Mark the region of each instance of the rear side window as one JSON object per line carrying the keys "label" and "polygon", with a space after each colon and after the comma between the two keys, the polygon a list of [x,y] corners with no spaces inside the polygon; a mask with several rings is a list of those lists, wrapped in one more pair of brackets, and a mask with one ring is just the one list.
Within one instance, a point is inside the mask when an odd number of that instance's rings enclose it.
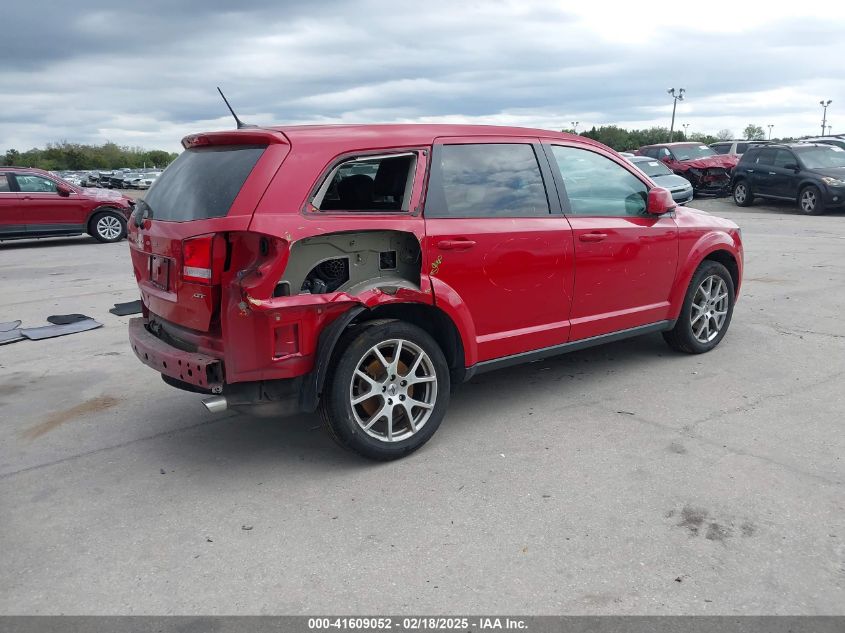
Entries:
{"label": "rear side window", "polygon": [[[726,154],[729,152],[730,146],[729,144],[718,144],[709,146],[718,154]],[[737,150],[739,153],[739,145]]]}
{"label": "rear side window", "polygon": [[9,181],[7,176],[3,174],[0,174],[0,192],[11,192]]}
{"label": "rear side window", "polygon": [[768,148],[760,151],[757,157],[757,163],[767,165],[773,165],[776,153],[776,149],[768,149]]}
{"label": "rear side window", "polygon": [[432,181],[426,206],[426,216],[431,217],[516,217],[549,215],[550,210],[543,179],[534,148],[529,144],[511,143],[497,144],[444,144],[437,149],[434,159]]}
{"label": "rear side window", "polygon": [[417,157],[415,151],[405,153],[357,157],[343,162],[332,169],[311,200],[312,206],[321,211],[350,211],[397,212],[409,210]]}
{"label": "rear side window", "polygon": [[738,154],[742,154],[746,152],[748,148],[749,144],[747,143],[738,143],[736,147],[736,153]]}
{"label": "rear side window", "polygon": [[148,209],[147,216],[157,220],[178,222],[226,216],[241,188],[267,146],[220,146],[194,148],[184,151],[160,176],[144,198],[145,205]]}

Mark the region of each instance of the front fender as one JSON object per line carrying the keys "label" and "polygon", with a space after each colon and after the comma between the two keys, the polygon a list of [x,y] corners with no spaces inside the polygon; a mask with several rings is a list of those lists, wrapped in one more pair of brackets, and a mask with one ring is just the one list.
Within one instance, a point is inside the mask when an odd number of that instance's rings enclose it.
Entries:
{"label": "front fender", "polygon": [[[738,274],[735,292],[738,297],[743,271],[743,254],[742,245],[738,238],[721,230],[714,230],[701,235],[685,253],[682,252],[672,291],[670,295],[671,317],[677,319],[680,313],[687,290],[694,274],[701,262],[717,251],[724,251],[731,255],[736,263]],[[680,236],[683,243],[684,236]]]}

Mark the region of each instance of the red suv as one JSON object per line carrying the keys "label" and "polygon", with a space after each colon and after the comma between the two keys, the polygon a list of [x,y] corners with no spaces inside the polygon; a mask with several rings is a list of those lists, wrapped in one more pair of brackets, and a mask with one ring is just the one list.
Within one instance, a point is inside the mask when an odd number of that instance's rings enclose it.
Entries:
{"label": "red suv", "polygon": [[0,166],[0,240],[20,238],[64,236],[88,233],[101,242],[115,242],[125,238],[127,219],[133,208],[134,200],[120,194],[102,189],[84,188],[75,186],[48,172],[39,169]]}
{"label": "red suv", "polygon": [[694,354],[715,348],[728,329],[742,274],[743,256],[740,231],[734,223],[674,203],[670,194],[610,149],[586,138],[540,130],[475,126],[375,125],[286,127],[218,132],[185,137],[185,150],[137,205],[128,229],[131,254],[143,301],[143,316],[130,321],[130,341],[137,356],[173,386],[210,395],[204,402],[210,410],[250,405],[273,415],[319,410],[333,439],[373,459],[393,459],[415,450],[433,435],[446,412],[452,387],[476,374],[640,334],[661,331],[672,348]]}

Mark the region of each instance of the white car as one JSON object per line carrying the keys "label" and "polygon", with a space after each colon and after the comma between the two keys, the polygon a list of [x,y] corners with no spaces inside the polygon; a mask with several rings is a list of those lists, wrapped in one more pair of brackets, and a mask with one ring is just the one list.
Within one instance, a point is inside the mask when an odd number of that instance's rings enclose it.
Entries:
{"label": "white car", "polygon": [[149,173],[145,174],[132,183],[139,189],[148,189],[155,181],[159,175],[158,173]]}

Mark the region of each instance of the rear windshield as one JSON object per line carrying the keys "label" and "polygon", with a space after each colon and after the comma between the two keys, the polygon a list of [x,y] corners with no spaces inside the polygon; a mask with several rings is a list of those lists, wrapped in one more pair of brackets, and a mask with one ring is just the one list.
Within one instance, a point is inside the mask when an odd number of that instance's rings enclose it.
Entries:
{"label": "rear windshield", "polygon": [[146,207],[146,217],[158,220],[179,222],[227,216],[233,202],[253,168],[267,146],[213,146],[187,149],[157,178],[145,197],[142,207]]}
{"label": "rear windshield", "polygon": [[656,160],[651,160],[647,161],[638,161],[634,162],[635,166],[645,173],[647,176],[651,177],[671,175],[673,172],[667,168],[664,164]]}

